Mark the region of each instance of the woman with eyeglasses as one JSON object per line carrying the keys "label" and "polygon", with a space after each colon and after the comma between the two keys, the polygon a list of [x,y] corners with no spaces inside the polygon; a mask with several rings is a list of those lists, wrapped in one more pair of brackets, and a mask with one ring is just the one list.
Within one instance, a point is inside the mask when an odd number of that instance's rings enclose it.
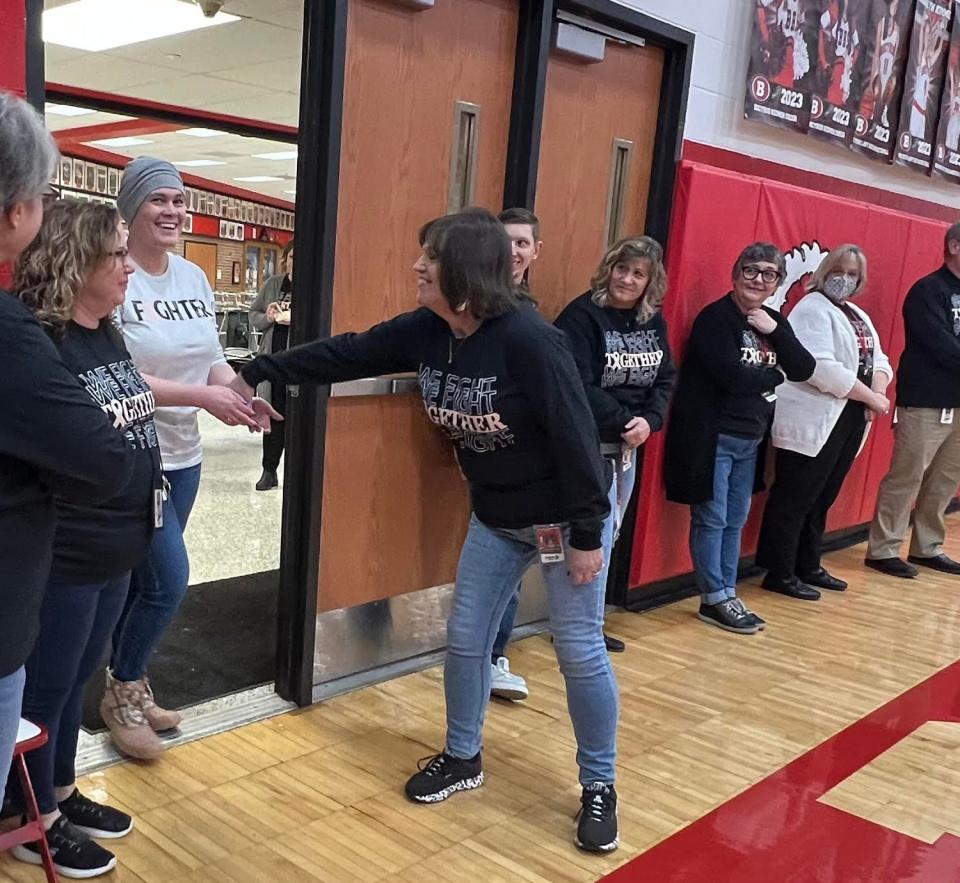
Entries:
{"label": "woman with eyeglasses", "polygon": [[842,592],[848,585],[823,569],[819,555],[828,513],[861,446],[872,417],[888,413],[891,404],[884,393],[894,374],[869,316],[851,300],[866,286],[867,262],[862,250],[854,245],[842,245],[829,252],[806,286],[808,292],[790,313],[789,321],[798,338],[816,359],[816,369],[805,383],[786,382],[781,388],[772,429],[772,441],[776,449],[776,477],[766,504],[756,559],[757,564],[768,569],[762,587],[801,600],[818,600],[820,588]]}
{"label": "woman with eyeglasses", "polygon": [[701,310],[692,327],[672,407],[666,442],[665,481],[668,500],[691,505],[690,550],[701,599],[698,617],[705,622],[735,633],[754,634],[766,626],[762,619],[747,609],[736,595],[741,532],[749,513],[752,494],[762,486],[762,467],[758,469],[758,454],[772,420],[777,387],[787,378],[795,382],[806,381],[817,366],[814,357],[800,344],[785,317],[763,305],[786,275],[783,254],[771,243],[756,242],[743,249],[732,269],[733,290]]}

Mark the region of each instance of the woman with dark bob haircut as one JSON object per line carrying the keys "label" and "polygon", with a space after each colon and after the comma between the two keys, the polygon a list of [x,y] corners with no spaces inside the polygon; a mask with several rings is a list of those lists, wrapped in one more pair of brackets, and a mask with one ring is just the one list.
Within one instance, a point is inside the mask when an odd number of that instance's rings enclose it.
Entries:
{"label": "woman with dark bob haircut", "polygon": [[417,369],[426,413],[453,441],[462,472],[469,482],[473,512],[460,558],[450,618],[444,676],[447,720],[446,745],[405,784],[409,800],[431,804],[483,783],[481,755],[483,720],[490,693],[490,653],[502,615],[524,571],[539,558],[547,588],[551,624],[578,747],[582,808],[575,842],[584,850],[606,852],[618,846],[614,771],[618,700],[616,684],[603,642],[603,548],[609,548],[608,485],[594,423],[574,361],[561,331],[550,326],[534,309],[522,308],[512,282],[510,241],[501,223],[486,210],[474,209],[432,221],[420,231],[422,253],[414,265],[420,307],[359,334],[349,333],[258,358],[243,368],[233,387],[249,398],[262,380],[285,384],[326,383]]}
{"label": "woman with dark bob haircut", "polygon": [[664,471],[667,499],[691,505],[690,550],[701,599],[698,617],[704,622],[738,634],[756,634],[766,622],[746,608],[735,592],[742,532],[749,513],[753,493],[762,486],[762,459],[758,456],[773,417],[777,388],[786,379],[800,383],[811,377],[817,364],[813,356],[801,345],[786,318],[764,304],[785,277],[785,262],[781,251],[770,243],[758,242],[747,246],[733,263],[731,291],[702,309],[693,323],[668,424]]}

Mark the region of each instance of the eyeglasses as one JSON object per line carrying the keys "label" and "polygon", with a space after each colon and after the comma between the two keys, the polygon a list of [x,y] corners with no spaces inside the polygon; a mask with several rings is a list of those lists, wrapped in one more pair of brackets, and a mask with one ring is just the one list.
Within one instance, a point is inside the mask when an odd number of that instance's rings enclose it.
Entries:
{"label": "eyeglasses", "polygon": [[765,284],[771,284],[780,280],[781,276],[779,271],[771,269],[762,269],[755,265],[748,265],[741,268],[741,274],[743,278],[749,281],[756,280],[759,276]]}

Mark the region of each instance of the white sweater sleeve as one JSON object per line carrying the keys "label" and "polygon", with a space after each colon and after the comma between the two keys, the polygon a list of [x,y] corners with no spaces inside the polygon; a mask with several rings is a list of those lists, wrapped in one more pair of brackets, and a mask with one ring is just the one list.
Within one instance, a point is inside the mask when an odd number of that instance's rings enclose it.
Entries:
{"label": "white sweater sleeve", "polygon": [[824,299],[811,293],[802,299],[790,314],[789,320],[799,341],[816,358],[816,367],[808,382],[821,392],[840,398],[846,398],[857,380],[856,366],[847,366],[842,359],[843,341],[841,335],[845,329],[835,322],[828,304],[821,303]]}

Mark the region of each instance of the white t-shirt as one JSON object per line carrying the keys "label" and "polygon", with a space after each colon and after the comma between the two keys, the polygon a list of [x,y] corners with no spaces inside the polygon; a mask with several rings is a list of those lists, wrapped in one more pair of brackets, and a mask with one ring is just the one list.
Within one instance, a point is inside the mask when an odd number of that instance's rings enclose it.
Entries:
{"label": "white t-shirt", "polygon": [[[213,293],[202,269],[178,255],[170,254],[166,272],[154,277],[139,268],[130,276],[125,301],[118,314],[125,342],[136,366],[141,373],[176,382],[201,386],[207,385],[209,372],[214,365],[226,363],[220,343],[216,323]],[[183,469],[201,463],[202,453],[196,406],[165,406],[156,408],[155,419],[165,470]]]}

